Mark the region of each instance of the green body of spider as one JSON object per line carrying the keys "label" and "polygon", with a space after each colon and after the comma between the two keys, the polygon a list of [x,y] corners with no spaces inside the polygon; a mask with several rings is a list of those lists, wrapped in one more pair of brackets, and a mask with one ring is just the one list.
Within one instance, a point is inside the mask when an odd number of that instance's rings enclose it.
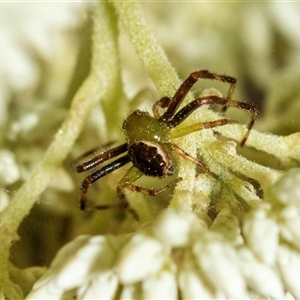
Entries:
{"label": "green body of spider", "polygon": [[174,174],[174,170],[175,160],[172,154],[170,140],[171,142],[170,131],[166,124],[162,124],[159,120],[154,118],[147,113],[136,109],[124,122],[123,125],[123,130],[126,137],[127,143],[129,145],[128,152],[131,161],[136,168],[145,175],[161,178]]}
{"label": "green body of spider", "polygon": [[169,133],[170,129],[164,124],[163,124],[157,119],[153,117],[147,112],[136,110],[130,115],[126,118],[123,124],[123,131],[126,138],[128,144],[132,144],[141,141],[148,141],[156,143],[163,143],[170,142],[171,138]]}

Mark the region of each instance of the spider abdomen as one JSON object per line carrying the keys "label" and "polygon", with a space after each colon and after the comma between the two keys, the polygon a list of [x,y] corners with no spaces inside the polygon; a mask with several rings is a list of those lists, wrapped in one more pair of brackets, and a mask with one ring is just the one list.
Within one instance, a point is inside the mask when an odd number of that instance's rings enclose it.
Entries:
{"label": "spider abdomen", "polygon": [[147,141],[141,141],[133,144],[129,147],[128,154],[134,166],[140,170],[143,173],[148,176],[158,177],[162,177],[169,176],[174,174],[174,168],[172,160],[170,156],[163,148],[163,147],[155,143]]}

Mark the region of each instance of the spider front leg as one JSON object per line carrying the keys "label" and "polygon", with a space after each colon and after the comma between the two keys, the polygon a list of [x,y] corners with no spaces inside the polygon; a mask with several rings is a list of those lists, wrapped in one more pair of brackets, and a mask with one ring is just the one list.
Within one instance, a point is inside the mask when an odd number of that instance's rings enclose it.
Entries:
{"label": "spider front leg", "polygon": [[[93,161],[91,160],[95,160],[95,157],[101,156],[108,151],[104,151],[102,150],[111,147],[114,143],[114,141],[111,141],[107,143],[106,144],[95,147],[79,156],[74,160],[73,160],[71,165],[76,172],[83,172],[89,169],[90,168],[86,168],[87,163]],[[81,164],[78,163],[87,157],[92,156],[90,155],[94,155],[94,158],[90,159],[87,161]],[[100,149],[101,153],[102,154],[97,154],[99,151]],[[93,168],[94,166],[90,167]]]}
{"label": "spider front leg", "polygon": [[[231,99],[231,95],[233,94],[235,87],[236,83],[236,79],[232,77],[225,75],[221,75],[214,73],[212,73],[207,70],[201,70],[191,73],[189,76],[180,86],[174,95],[169,103],[167,111],[158,119],[162,122],[166,122],[171,119],[173,115],[179,107],[185,97],[190,90],[196,82],[200,79],[208,79],[221,81],[230,85],[227,94],[227,99]],[[161,104],[159,102],[159,107]]]}
{"label": "spider front leg", "polygon": [[[247,125],[247,130],[241,142],[240,141],[240,146],[243,146],[245,143],[255,122],[257,114],[258,114],[258,110],[257,106],[253,103],[253,104],[242,102],[230,100],[227,98],[222,98],[215,96],[209,96],[197,98],[185,106],[176,113],[172,119],[167,122],[167,126],[170,128],[173,128],[177,126],[190,115],[190,114],[203,105],[210,105],[215,104],[223,106],[227,108],[232,107],[249,111],[250,115],[250,119]],[[211,122],[207,122],[207,128],[210,128],[217,127],[213,125],[221,126],[213,121]],[[209,127],[209,123],[211,126]],[[224,125],[227,123],[223,124]]]}
{"label": "spider front leg", "polygon": [[182,127],[184,128],[179,128],[175,127],[175,128],[171,130],[170,134],[172,138],[176,138],[185,136],[189,134],[203,129],[207,129],[222,126],[229,124],[236,123],[236,121],[227,119],[220,119],[218,120],[205,122],[192,124],[188,126]]}
{"label": "spider front leg", "polygon": [[[127,151],[128,147],[127,143],[124,143],[124,144],[108,150],[81,164],[75,167],[75,171],[79,173],[84,172],[90,170],[94,168],[103,162],[106,161]],[[81,159],[93,153],[101,147],[97,147],[85,153],[79,157],[75,160],[75,163]],[[105,145],[108,146],[112,144],[112,142],[109,143]]]}
{"label": "spider front leg", "polygon": [[153,115],[155,119],[160,119],[159,108],[167,108],[170,104],[172,100],[170,97],[164,96],[166,97],[163,97],[159,100],[153,104],[152,109]]}

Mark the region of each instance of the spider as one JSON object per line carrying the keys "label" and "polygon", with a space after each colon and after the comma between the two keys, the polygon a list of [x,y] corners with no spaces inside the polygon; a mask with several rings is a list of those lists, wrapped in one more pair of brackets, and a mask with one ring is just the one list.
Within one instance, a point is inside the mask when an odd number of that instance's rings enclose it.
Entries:
{"label": "spider", "polygon": [[[179,129],[173,130],[192,113],[197,109],[203,105],[209,105],[216,104],[222,106],[224,111],[229,107],[233,107],[249,111],[250,117],[246,131],[240,145],[244,145],[255,122],[258,110],[256,105],[243,102],[233,101],[231,97],[236,84],[236,79],[229,76],[212,73],[206,70],[202,70],[191,73],[188,77],[179,87],[175,94],[171,97],[164,96],[152,106],[153,117],[146,111],[136,110],[127,117],[123,123],[122,129],[126,139],[126,142],[116,147],[110,149],[79,165],[75,168],[76,172],[84,172],[95,168],[104,162],[116,157],[120,156],[111,162],[103,166],[84,179],[81,185],[80,204],[80,208],[87,211],[95,209],[106,209],[115,206],[125,208],[128,204],[125,198],[124,189],[141,193],[147,195],[155,196],[175,185],[182,179],[176,178],[168,184],[162,187],[157,189],[142,187],[135,184],[138,179],[144,175],[161,179],[175,174],[176,164],[175,156],[178,155],[190,161],[202,169],[206,172],[210,172],[204,164],[196,158],[192,157],[177,145],[173,143],[173,139],[203,129],[212,128],[234,122],[232,120],[224,119],[193,124]],[[125,165],[132,162],[132,165],[124,176],[119,182],[117,186],[117,195],[121,201],[117,204],[88,206],[86,196],[89,186],[104,176]],[[198,79],[206,79],[217,80],[229,84],[229,88],[226,97],[208,96],[196,98],[188,104],[179,109],[179,107],[186,96]],[[80,157],[83,158],[94,151],[92,150]],[[159,110],[165,110],[160,116]]]}

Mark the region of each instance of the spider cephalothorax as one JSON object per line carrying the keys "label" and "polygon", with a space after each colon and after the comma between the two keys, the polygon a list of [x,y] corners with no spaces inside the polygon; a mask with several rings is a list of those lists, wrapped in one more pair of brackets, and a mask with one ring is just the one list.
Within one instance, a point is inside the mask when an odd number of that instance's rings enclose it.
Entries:
{"label": "spider cephalothorax", "polygon": [[128,145],[128,155],[133,165],[145,175],[161,178],[175,174],[174,173],[174,159],[171,151],[170,144],[171,138],[167,126],[159,121],[159,120],[152,117],[146,112],[136,110],[123,122],[123,129]]}
{"label": "spider cephalothorax", "polygon": [[[110,207],[109,205],[100,205],[92,207],[87,206],[86,196],[89,186],[97,180],[119,168],[126,164],[131,162],[132,166],[118,184],[117,189],[118,198],[123,199],[118,206],[126,207],[127,203],[124,199],[124,188],[135,191],[154,196],[164,191],[182,179],[177,177],[170,183],[158,189],[147,188],[136,185],[135,181],[143,175],[161,178],[173,175],[175,171],[176,162],[175,157],[178,155],[192,162],[206,171],[209,172],[205,165],[196,158],[192,157],[173,142],[174,138],[180,137],[202,129],[215,127],[224,125],[233,122],[228,119],[222,119],[194,124],[174,130],[179,124],[187,118],[190,114],[203,105],[209,105],[216,104],[222,106],[224,111],[229,107],[233,107],[246,110],[250,112],[250,120],[247,125],[247,130],[240,144],[244,145],[254,124],[258,110],[255,104],[230,100],[235,87],[236,80],[229,76],[212,73],[206,70],[202,70],[191,73],[189,77],[183,82],[175,93],[173,97],[163,97],[154,104],[152,109],[153,116],[144,111],[136,110],[125,119],[122,129],[126,139],[126,143],[103,152],[95,157],[76,167],[76,172],[84,172],[92,169],[104,162],[120,155],[120,157],[98,169],[93,173],[84,179],[81,185],[80,207],[84,210],[97,209],[104,209]],[[196,98],[188,104],[179,109],[179,107],[189,91],[198,79],[207,79],[218,80],[229,84],[229,89],[226,97],[208,96]],[[159,109],[165,110],[160,116]]]}

